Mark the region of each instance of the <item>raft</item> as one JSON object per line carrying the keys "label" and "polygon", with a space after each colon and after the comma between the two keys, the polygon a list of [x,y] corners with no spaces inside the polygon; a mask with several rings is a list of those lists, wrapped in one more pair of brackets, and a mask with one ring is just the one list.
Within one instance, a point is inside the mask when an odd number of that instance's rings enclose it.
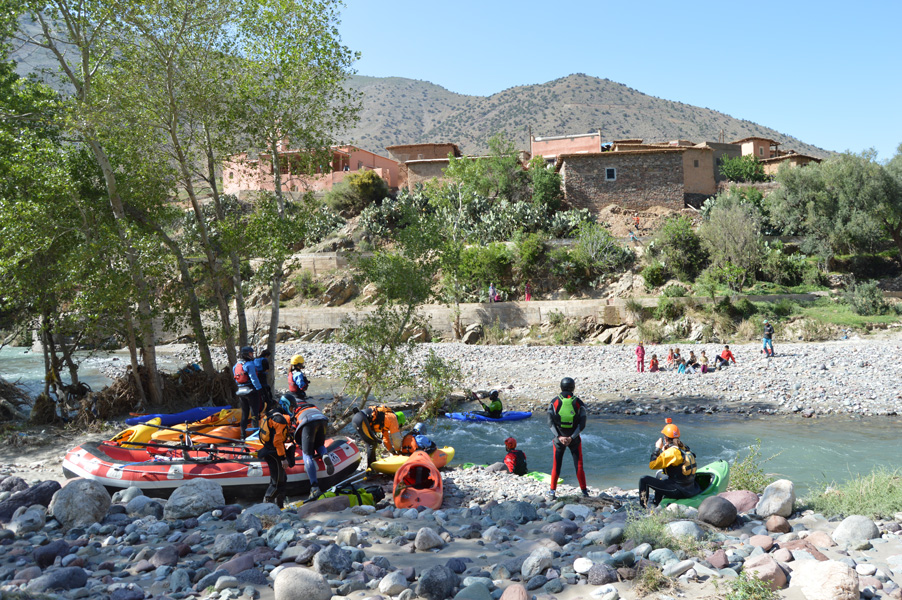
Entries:
{"label": "raft", "polygon": [[428,454],[422,451],[417,451],[412,454],[407,461],[402,464],[395,474],[393,486],[393,495],[394,503],[397,508],[414,508],[423,507],[436,510],[441,507],[443,499],[443,484],[439,470],[433,463]]}
{"label": "raft", "polygon": [[197,407],[178,413],[169,414],[159,413],[142,415],[129,418],[125,421],[127,425],[136,425],[148,422],[152,419],[160,418],[159,425],[170,426],[183,423],[188,423],[200,420],[205,418],[220,411],[232,408],[229,406],[219,406],[217,407]]}
{"label": "raft", "polygon": [[516,421],[523,420],[531,417],[533,412],[523,411],[503,411],[501,417],[496,419],[472,412],[461,412],[445,413],[445,416],[454,420],[463,421],[484,421],[493,422]]}
{"label": "raft", "polygon": [[[405,455],[389,455],[373,463],[368,467],[377,472],[390,475],[394,475],[397,471],[411,456]],[[453,458],[455,454],[455,448],[446,446],[437,449],[429,455],[433,463],[437,468],[441,468],[447,465]]]}
{"label": "raft", "polygon": [[[222,485],[226,498],[262,498],[269,484],[269,470],[266,463],[239,445],[221,445],[204,448],[163,447],[129,448],[106,440],[86,443],[71,449],[63,460],[63,471],[67,478],[81,477],[98,481],[112,493],[132,486],[140,488],[147,496],[166,497],[181,484],[194,479],[210,479]],[[357,446],[352,440],[341,437],[326,440],[326,446],[334,464],[334,473],[329,477],[321,460],[317,460],[317,474],[319,486],[324,489],[345,480],[357,470],[362,456]],[[308,495],[311,487],[303,461],[298,458],[296,465],[287,470],[287,495]]]}
{"label": "raft", "polygon": [[670,504],[677,504],[697,508],[706,499],[726,491],[729,483],[729,463],[723,460],[719,460],[697,469],[696,474],[696,480],[702,491],[698,494],[692,497],[683,499],[673,499],[667,498],[661,501],[661,506],[666,506]]}

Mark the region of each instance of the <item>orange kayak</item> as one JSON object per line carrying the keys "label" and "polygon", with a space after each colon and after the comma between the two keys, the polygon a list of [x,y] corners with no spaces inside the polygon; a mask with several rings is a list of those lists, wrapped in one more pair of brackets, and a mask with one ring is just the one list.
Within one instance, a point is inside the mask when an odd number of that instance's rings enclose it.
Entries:
{"label": "orange kayak", "polygon": [[394,477],[394,503],[397,508],[416,508],[422,506],[427,508],[436,509],[441,507],[443,499],[443,485],[441,476],[439,471],[428,454],[422,451],[417,451],[402,465],[398,469]]}

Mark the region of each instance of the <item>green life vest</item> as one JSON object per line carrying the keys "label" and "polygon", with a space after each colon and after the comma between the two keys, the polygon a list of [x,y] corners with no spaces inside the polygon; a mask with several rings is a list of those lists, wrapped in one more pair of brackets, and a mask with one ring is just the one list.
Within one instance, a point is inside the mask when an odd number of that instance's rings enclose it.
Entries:
{"label": "green life vest", "polygon": [[560,426],[568,428],[573,427],[577,414],[575,403],[579,399],[573,396],[568,397],[558,396],[559,403],[556,409],[556,411],[560,419]]}

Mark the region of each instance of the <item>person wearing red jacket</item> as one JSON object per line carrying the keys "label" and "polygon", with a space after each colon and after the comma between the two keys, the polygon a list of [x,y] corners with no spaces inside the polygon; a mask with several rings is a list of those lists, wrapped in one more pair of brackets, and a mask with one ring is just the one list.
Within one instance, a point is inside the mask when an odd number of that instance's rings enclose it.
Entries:
{"label": "person wearing red jacket", "polygon": [[517,443],[516,438],[510,437],[505,440],[505,446],[507,453],[504,459],[504,463],[507,467],[510,473],[518,475],[525,475],[528,471],[525,452],[516,449]]}
{"label": "person wearing red jacket", "polygon": [[645,365],[644,361],[645,355],[645,350],[642,342],[640,341],[635,351],[637,359],[637,372],[641,373],[645,371]]}
{"label": "person wearing red jacket", "polygon": [[731,360],[736,365],[736,361],[734,356],[730,350],[728,345],[724,345],[724,349],[720,355],[715,358],[715,368],[719,369],[723,366],[727,366]]}

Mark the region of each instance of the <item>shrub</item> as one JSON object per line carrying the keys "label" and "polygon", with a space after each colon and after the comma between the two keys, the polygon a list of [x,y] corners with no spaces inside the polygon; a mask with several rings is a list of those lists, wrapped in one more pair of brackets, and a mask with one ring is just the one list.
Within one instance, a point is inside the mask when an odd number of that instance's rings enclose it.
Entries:
{"label": "shrub", "polygon": [[663,264],[659,261],[655,260],[648,264],[641,272],[641,274],[645,281],[646,285],[649,289],[659,287],[667,281],[668,275],[667,271]]}
{"label": "shrub", "polygon": [[885,467],[879,467],[864,476],[860,474],[842,484],[821,484],[805,501],[806,505],[816,511],[829,516],[863,515],[873,519],[892,518],[902,504],[902,471],[889,469]]}
{"label": "shrub", "polygon": [[725,296],[713,305],[713,313],[733,319],[739,317],[740,313],[732,303],[729,297]]}
{"label": "shrub", "polygon": [[727,589],[727,593],[724,597],[725,600],[775,600],[780,597],[775,591],[771,590],[769,582],[758,579],[743,572],[737,578],[727,581],[726,585]]}
{"label": "shrub", "polygon": [[559,210],[563,196],[563,192],[561,176],[553,168],[549,168],[542,157],[536,156],[529,162],[529,173],[533,203],[538,205],[552,212]]}
{"label": "shrub", "polygon": [[521,279],[529,279],[535,276],[540,270],[545,260],[546,252],[545,242],[546,240],[545,236],[539,233],[532,233],[523,236],[518,240],[517,247],[517,254],[516,267]]}
{"label": "shrub", "polygon": [[854,283],[844,295],[844,300],[852,309],[856,314],[865,316],[870,315],[879,315],[889,313],[889,306],[885,300],[882,292],[877,285],[875,281],[860,283]]}
{"label": "shrub", "polygon": [[660,299],[659,300],[658,305],[655,311],[655,318],[666,322],[670,322],[675,320],[682,316],[684,309],[683,303],[665,297]]}
{"label": "shrub", "polygon": [[646,318],[647,309],[637,300],[633,298],[630,298],[625,301],[624,309],[627,314],[632,317],[635,322],[640,323]]}
{"label": "shrub", "polygon": [[707,259],[707,255],[702,246],[701,239],[694,230],[690,219],[684,216],[680,216],[667,220],[655,238],[654,252],[661,257],[668,270],[681,280],[686,281],[693,281],[703,267]]}
{"label": "shrub", "polygon": [[666,297],[682,297],[686,296],[686,289],[681,285],[675,284],[671,284],[666,287],[663,291],[663,295]]}
{"label": "shrub", "polygon": [[759,330],[757,322],[746,319],[739,323],[736,329],[734,336],[737,340],[747,341],[757,339],[759,336]]}
{"label": "shrub", "polygon": [[503,281],[510,281],[513,260],[508,247],[502,243],[494,243],[484,247],[478,246],[472,246],[465,248],[461,254],[460,273],[462,279],[477,287],[487,287],[489,283],[495,283],[497,287]]}
{"label": "shrub", "polygon": [[773,314],[779,317],[785,317],[791,315],[797,309],[797,305],[792,301],[786,298],[782,298],[771,304],[770,309]]}
{"label": "shrub", "polygon": [[739,182],[762,182],[766,180],[763,166],[754,155],[744,155],[746,156],[733,157],[723,156],[721,160],[720,172],[723,176],[732,181]]}
{"label": "shrub", "polygon": [[637,573],[633,583],[633,590],[639,598],[643,598],[660,591],[672,593],[676,590],[676,583],[675,579],[664,575],[662,569],[655,565],[648,565],[641,568]]}
{"label": "shrub", "polygon": [[359,214],[369,205],[390,195],[388,185],[375,171],[356,171],[348,175],[340,182],[334,185],[332,189],[325,196],[326,203],[334,210],[353,216]]}
{"label": "shrub", "polygon": [[293,281],[299,296],[303,299],[308,299],[321,296],[324,291],[324,287],[321,283],[316,281],[313,275],[310,271],[305,269],[301,271],[295,276]]}
{"label": "shrub", "polygon": [[780,454],[780,452],[766,459],[761,458],[761,439],[756,439],[754,444],[748,447],[746,456],[740,457],[741,453],[737,452],[730,467],[730,473],[729,490],[746,490],[761,494],[765,487],[775,480],[763,470],[763,465]]}
{"label": "shrub", "polygon": [[618,241],[603,227],[595,223],[584,223],[579,230],[579,235],[571,253],[574,260],[586,270],[586,276],[590,279],[597,275],[622,270],[635,260],[635,256],[631,250],[620,245]]}
{"label": "shrub", "polygon": [[660,324],[654,322],[646,321],[644,322],[640,322],[637,326],[637,331],[639,339],[646,344],[660,344],[666,340],[664,329]]}
{"label": "shrub", "polygon": [[802,254],[788,254],[783,251],[783,245],[778,242],[771,246],[763,258],[759,269],[764,279],[779,285],[794,286],[802,282],[805,274],[807,264]]}
{"label": "shrub", "polygon": [[422,396],[423,402],[417,414],[417,420],[427,420],[434,419],[443,409],[444,404],[451,392],[455,388],[462,378],[462,370],[456,361],[443,359],[430,349],[428,355],[421,366],[418,375],[418,390]]}
{"label": "shrub", "polygon": [[735,303],[734,307],[738,314],[744,318],[748,318],[757,313],[758,311],[757,307],[747,298],[744,297]]}
{"label": "shrub", "polygon": [[834,334],[834,330],[832,325],[813,318],[804,318],[799,323],[799,337],[804,341],[824,341],[832,338]]}
{"label": "shrub", "polygon": [[482,343],[486,345],[510,345],[512,341],[510,330],[503,328],[497,318],[496,320],[489,325],[483,327],[483,334]]}

